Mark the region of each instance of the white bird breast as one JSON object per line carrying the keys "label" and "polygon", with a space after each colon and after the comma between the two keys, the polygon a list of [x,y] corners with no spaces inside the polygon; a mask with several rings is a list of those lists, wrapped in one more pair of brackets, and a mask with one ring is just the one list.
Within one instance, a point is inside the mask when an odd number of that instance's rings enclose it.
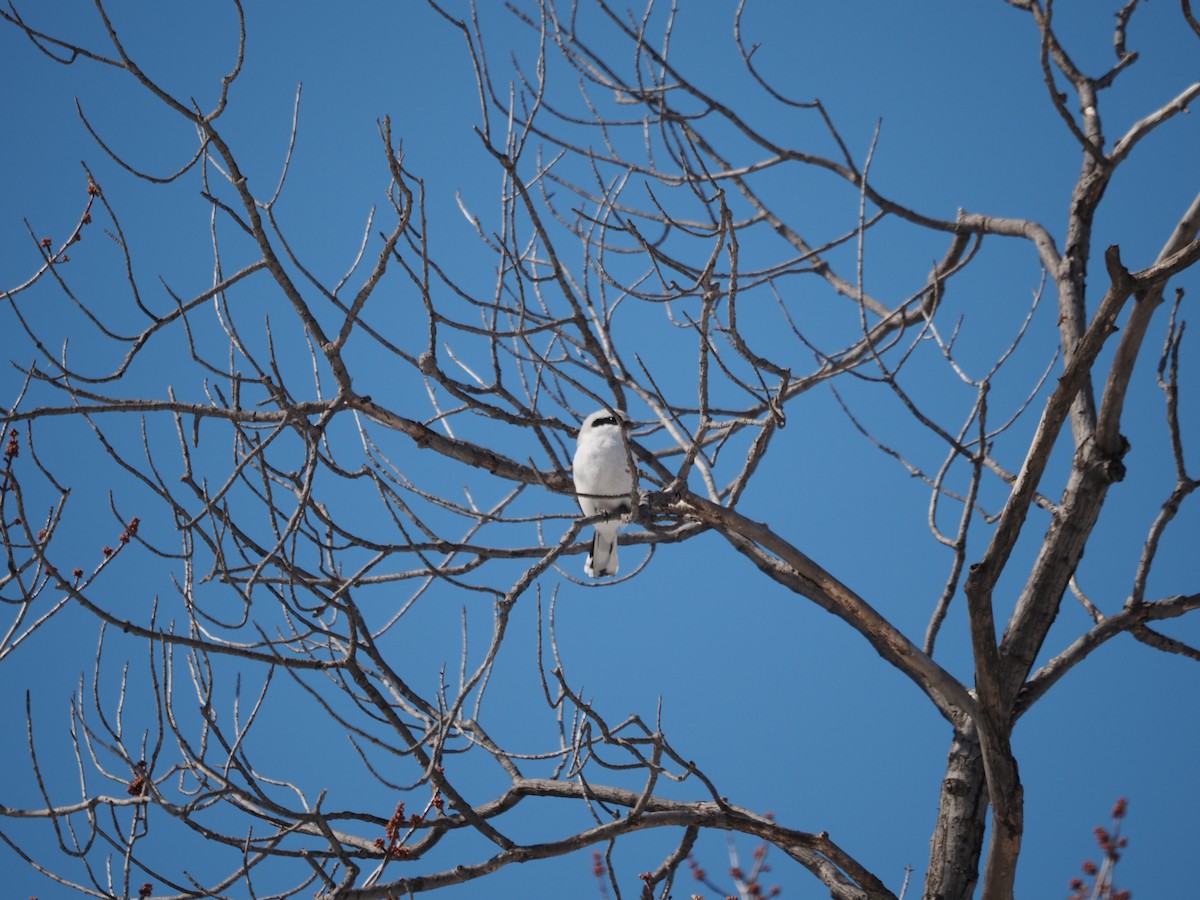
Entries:
{"label": "white bird breast", "polygon": [[581,431],[574,459],[574,481],[581,509],[589,516],[605,511],[609,512],[628,507],[634,481],[629,467],[628,454],[621,426],[608,424],[596,426],[589,423]]}

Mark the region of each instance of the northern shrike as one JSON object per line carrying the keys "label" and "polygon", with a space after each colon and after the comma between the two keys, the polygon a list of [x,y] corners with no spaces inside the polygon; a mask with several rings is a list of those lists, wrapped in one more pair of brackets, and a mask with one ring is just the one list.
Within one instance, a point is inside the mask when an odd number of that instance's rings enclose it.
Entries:
{"label": "northern shrike", "polygon": [[631,471],[625,431],[629,426],[629,418],[620,412],[605,409],[593,413],[585,419],[579,432],[573,463],[573,475],[578,501],[585,516],[604,514],[604,518],[594,524],[593,542],[584,567],[587,575],[596,578],[618,574],[617,533],[631,511],[631,497],[636,487],[636,479]]}

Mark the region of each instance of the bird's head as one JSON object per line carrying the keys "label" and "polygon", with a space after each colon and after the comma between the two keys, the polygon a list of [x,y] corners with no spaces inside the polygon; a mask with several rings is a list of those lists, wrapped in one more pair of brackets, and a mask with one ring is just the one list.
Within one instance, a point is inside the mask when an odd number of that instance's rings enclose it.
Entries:
{"label": "bird's head", "polygon": [[630,418],[623,412],[619,410],[602,409],[590,414],[580,426],[580,438],[596,429],[611,427],[617,427],[623,430],[628,430],[632,425]]}

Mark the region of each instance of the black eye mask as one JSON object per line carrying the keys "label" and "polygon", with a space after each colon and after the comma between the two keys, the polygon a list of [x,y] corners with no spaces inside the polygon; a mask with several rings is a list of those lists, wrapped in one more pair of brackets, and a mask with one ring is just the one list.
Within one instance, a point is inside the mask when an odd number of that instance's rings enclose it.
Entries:
{"label": "black eye mask", "polygon": [[597,419],[592,422],[592,427],[597,427],[601,425],[622,425],[621,420],[615,416],[608,416]]}

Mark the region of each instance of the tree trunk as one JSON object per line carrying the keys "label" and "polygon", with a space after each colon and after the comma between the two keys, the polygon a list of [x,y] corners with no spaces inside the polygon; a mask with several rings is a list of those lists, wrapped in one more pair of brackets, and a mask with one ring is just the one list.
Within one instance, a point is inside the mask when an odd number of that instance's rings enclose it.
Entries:
{"label": "tree trunk", "polygon": [[962,730],[956,730],[948,756],[946,774],[943,781],[937,822],[931,842],[930,862],[925,884],[924,900],[971,900],[978,879],[988,805],[987,788],[980,748],[974,726],[968,723]]}

